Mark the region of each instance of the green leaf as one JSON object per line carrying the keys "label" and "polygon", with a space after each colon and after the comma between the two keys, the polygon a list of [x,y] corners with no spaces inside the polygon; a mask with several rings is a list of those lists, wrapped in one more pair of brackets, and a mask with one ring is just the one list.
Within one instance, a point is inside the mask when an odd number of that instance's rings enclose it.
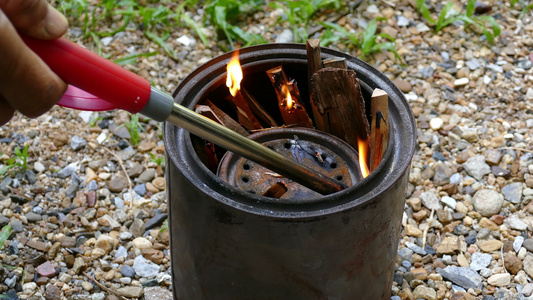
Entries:
{"label": "green leaf", "polygon": [[12,229],[11,225],[7,224],[9,225],[5,225],[0,232],[0,250],[3,248],[4,244],[10,236]]}
{"label": "green leaf", "polygon": [[448,2],[444,7],[439,16],[439,18],[436,25],[442,28],[444,27],[440,26],[439,25],[439,24],[443,24],[447,19],[449,19],[448,15],[450,11],[453,6],[453,4],[452,2]]}
{"label": "green leaf", "polygon": [[113,62],[119,65],[136,64],[138,60],[136,60],[140,57],[148,57],[153,56],[157,54],[157,51],[153,51],[155,52],[143,53],[129,55],[113,60]]}
{"label": "green leaf", "polygon": [[155,43],[159,45],[164,51],[165,53],[175,60],[179,60],[176,53],[173,48],[169,45],[161,38],[152,32],[146,31],[143,33],[151,40]]}
{"label": "green leaf", "polygon": [[475,10],[475,6],[476,0],[468,0],[467,4],[467,8],[466,15],[468,17],[472,17]]}
{"label": "green leaf", "polygon": [[417,8],[424,18],[425,19],[431,24],[436,24],[436,22],[432,17],[430,12],[424,0],[416,0],[416,4]]}
{"label": "green leaf", "polygon": [[209,42],[206,36],[203,32],[202,29],[199,24],[192,19],[188,16],[188,15],[185,14],[181,15],[181,20],[185,23],[192,29],[193,29],[200,39],[204,45],[204,46],[208,47],[209,46]]}
{"label": "green leaf", "polygon": [[362,44],[361,48],[362,48],[363,53],[367,53],[375,43],[376,37],[375,32],[376,34],[377,27],[377,23],[375,19],[374,19],[369,22],[368,22],[364,32],[363,35]]}

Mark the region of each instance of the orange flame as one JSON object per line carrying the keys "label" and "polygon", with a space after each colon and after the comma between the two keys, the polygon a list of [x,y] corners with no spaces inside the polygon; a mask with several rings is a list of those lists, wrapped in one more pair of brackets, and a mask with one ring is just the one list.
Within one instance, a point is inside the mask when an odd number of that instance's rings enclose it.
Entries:
{"label": "orange flame", "polygon": [[292,95],[291,97],[290,91],[287,85],[284,84],[282,87],[282,92],[285,93],[286,97],[286,106],[288,110],[292,109],[294,101],[292,99]]}
{"label": "orange flame", "polygon": [[226,84],[229,89],[232,96],[235,96],[240,89],[240,83],[243,78],[243,73],[240,64],[238,51],[235,51],[230,61],[227,65],[227,77]]}
{"label": "orange flame", "polygon": [[366,160],[368,156],[368,141],[358,138],[359,161],[359,163],[361,171],[363,178],[366,178],[370,173]]}

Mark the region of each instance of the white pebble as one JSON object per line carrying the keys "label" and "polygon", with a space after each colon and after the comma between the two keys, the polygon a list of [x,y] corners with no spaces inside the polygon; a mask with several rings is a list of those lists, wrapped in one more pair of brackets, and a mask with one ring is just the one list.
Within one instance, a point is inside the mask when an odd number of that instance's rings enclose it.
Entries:
{"label": "white pebble", "polygon": [[454,83],[455,87],[459,87],[467,85],[469,83],[469,79],[465,77],[466,78],[460,78],[455,80]]}
{"label": "white pebble", "polygon": [[45,166],[40,162],[38,161],[34,163],[34,170],[39,173],[43,172],[45,170]]}
{"label": "white pebble", "polygon": [[444,123],[442,119],[438,118],[432,118],[430,121],[429,126],[430,124],[431,129],[436,130],[437,130],[441,129]]}

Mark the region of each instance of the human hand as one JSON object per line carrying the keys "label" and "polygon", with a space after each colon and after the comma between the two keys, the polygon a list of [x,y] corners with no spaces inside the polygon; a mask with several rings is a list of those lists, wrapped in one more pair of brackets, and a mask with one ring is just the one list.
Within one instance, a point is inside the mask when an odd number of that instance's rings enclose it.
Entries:
{"label": "human hand", "polygon": [[7,123],[12,117],[16,110],[29,117],[37,117],[50,109],[54,104],[58,102],[65,91],[67,86],[38,56],[27,47],[19,36],[17,30],[35,38],[49,40],[59,38],[67,31],[68,23],[65,17],[56,10],[45,0],[0,0],[0,125]]}

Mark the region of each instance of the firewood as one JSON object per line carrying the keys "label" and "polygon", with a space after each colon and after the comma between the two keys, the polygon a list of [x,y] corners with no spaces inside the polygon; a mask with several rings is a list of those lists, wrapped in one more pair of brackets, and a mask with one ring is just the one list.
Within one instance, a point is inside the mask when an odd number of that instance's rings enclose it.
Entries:
{"label": "firewood", "polygon": [[290,81],[283,70],[282,66],[279,66],[266,71],[268,76],[271,81],[276,93],[278,101],[278,106],[286,126],[287,125],[296,125],[296,126],[312,128],[312,123],[301,100],[300,94],[295,81]]}
{"label": "firewood", "polygon": [[319,114],[323,116],[329,113],[329,119],[337,118],[340,128],[332,128],[330,133],[344,140],[354,148],[358,150],[358,139],[367,143],[369,135],[369,126],[365,111],[365,104],[356,74],[353,70],[349,70],[336,68],[323,68],[314,74],[312,78],[312,99],[316,106]]}
{"label": "firewood", "polygon": [[277,182],[271,186],[267,191],[263,193],[263,196],[275,198],[279,198],[285,194],[288,190],[287,186],[285,183],[281,182]]}
{"label": "firewood", "polygon": [[243,97],[247,103],[254,114],[269,127],[275,127],[279,126],[277,123],[270,115],[249,92],[245,89],[241,87],[241,93]]}
{"label": "firewood", "polygon": [[249,130],[259,129],[263,128],[252,111],[242,95],[241,91],[237,91],[236,95],[234,97],[230,96],[226,99],[231,102],[235,105],[237,111],[238,121],[244,127]]}
{"label": "firewood", "polygon": [[205,100],[206,105],[198,105],[195,107],[195,111],[200,114],[210,119],[215,121],[224,126],[244,136],[248,136],[249,134],[240,124],[208,100]]}
{"label": "firewood", "polygon": [[316,72],[322,68],[321,51],[320,44],[320,40],[316,39],[308,39],[306,45],[308,65],[308,80],[309,94],[311,98],[311,105],[314,122],[316,128],[326,132],[330,132],[328,116],[326,115],[324,116],[319,113],[316,106],[312,100],[312,86],[311,81],[312,77]]}
{"label": "firewood", "polygon": [[377,168],[382,159],[388,144],[389,134],[388,111],[388,94],[383,90],[376,88],[373,92],[371,99],[371,110],[372,116],[370,140],[370,172]]}
{"label": "firewood", "polygon": [[347,69],[347,63],[345,58],[331,57],[333,58],[329,58],[323,61],[323,67],[326,68],[336,68]]}

